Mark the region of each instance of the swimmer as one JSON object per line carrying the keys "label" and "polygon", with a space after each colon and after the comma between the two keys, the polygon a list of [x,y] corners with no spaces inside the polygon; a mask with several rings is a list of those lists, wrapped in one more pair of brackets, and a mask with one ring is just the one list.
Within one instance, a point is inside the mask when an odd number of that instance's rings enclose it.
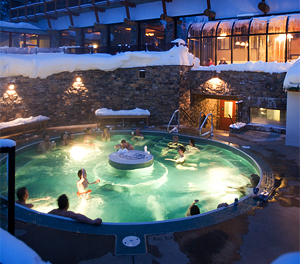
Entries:
{"label": "swimmer", "polygon": [[168,143],[166,148],[162,149],[161,154],[162,156],[166,156],[166,154],[174,149],[178,149],[180,146],[184,146],[180,143],[178,143],[179,138],[177,137],[179,136],[173,136],[173,141]]}
{"label": "swimmer", "polygon": [[178,155],[175,156],[174,159],[166,159],[164,160],[168,160],[176,162],[177,164],[181,164],[184,163],[185,159],[184,152],[185,152],[185,148],[182,146],[180,146],[178,150]]}
{"label": "swimmer", "polygon": [[136,141],[140,140],[144,140],[144,136],[140,133],[140,129],[138,128],[136,128],[135,133],[133,131],[131,135],[132,136],[132,140],[138,140]]}
{"label": "swimmer", "polygon": [[90,198],[90,193],[92,192],[91,190],[87,188],[89,184],[93,184],[98,183],[101,181],[98,179],[94,182],[93,183],[89,183],[89,181],[87,179],[87,174],[85,170],[86,169],[82,169],[78,171],[78,176],[80,180],[78,181],[77,182],[77,186],[78,190],[77,195],[81,198]]}
{"label": "swimmer", "polygon": [[199,202],[200,201],[196,199],[189,207],[186,213],[185,214],[186,217],[194,215],[200,214],[200,210],[198,206],[195,204]]}
{"label": "swimmer", "polygon": [[123,139],[120,144],[115,145],[114,148],[119,149],[124,149],[126,148],[128,150],[134,150],[134,147]]}
{"label": "swimmer", "polygon": [[92,143],[90,142],[98,137],[96,135],[93,129],[94,134],[92,134],[92,130],[91,127],[89,127],[85,130],[86,134],[83,137],[84,144],[85,143]]}
{"label": "swimmer", "polygon": [[71,131],[68,136],[69,144],[73,144],[74,142],[74,138],[75,138],[73,133]]}
{"label": "swimmer", "polygon": [[65,132],[61,134],[61,146],[65,146],[69,145],[70,142],[69,142],[67,133]]}
{"label": "swimmer", "polygon": [[200,151],[195,145],[195,139],[191,138],[189,141],[189,145],[186,146],[186,150],[189,151],[191,150],[196,151]]}
{"label": "swimmer", "polygon": [[110,141],[110,133],[108,133],[108,129],[106,128],[105,127],[102,134],[101,132],[101,137],[102,141]]}
{"label": "swimmer", "polygon": [[[30,203],[31,204],[26,203],[27,199],[29,199],[29,193],[26,187],[22,187],[18,189],[17,194],[18,200],[15,202],[17,203],[24,206],[28,208],[30,208],[34,207],[34,205]],[[50,197],[45,197],[47,198],[43,198],[31,199],[31,202],[35,202],[43,200],[48,200],[52,198]]]}
{"label": "swimmer", "polygon": [[55,141],[50,142],[49,133],[48,135],[47,133],[43,135],[44,140],[38,145],[37,151],[40,152],[45,152],[53,150],[56,146],[56,145]]}

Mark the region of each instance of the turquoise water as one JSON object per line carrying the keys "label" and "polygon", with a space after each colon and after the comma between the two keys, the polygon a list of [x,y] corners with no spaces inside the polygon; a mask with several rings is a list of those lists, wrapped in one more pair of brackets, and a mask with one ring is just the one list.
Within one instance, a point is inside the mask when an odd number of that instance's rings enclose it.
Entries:
{"label": "turquoise water", "polygon": [[[51,200],[34,202],[34,210],[46,213],[57,207],[56,198],[64,192],[69,198],[70,206],[69,210],[84,214],[91,218],[101,217],[106,222],[139,222],[164,220],[184,217],[188,206],[197,198],[201,213],[216,209],[219,203],[232,203],[235,198],[242,198],[246,194],[236,189],[250,183],[249,178],[252,173],[257,173],[254,167],[245,159],[227,150],[209,144],[197,145],[199,152],[187,152],[188,157],[183,165],[178,165],[173,162],[164,159],[176,157],[177,150],[173,149],[167,152],[167,144],[171,140],[158,136],[145,136],[145,140],[140,142],[134,142],[130,140],[130,136],[112,135],[112,139],[109,143],[94,139],[94,145],[83,145],[81,137],[76,138],[74,146],[60,147],[48,154],[37,154],[35,149],[16,156],[16,190],[25,185],[29,192],[30,198],[39,198],[51,196]],[[146,144],[155,161],[152,166],[147,168],[127,171],[115,169],[108,164],[108,155],[115,151],[113,147],[123,139],[127,139],[137,150],[143,150]],[[88,186],[92,191],[90,199],[81,199],[76,195],[78,178],[77,171],[82,168],[86,169],[89,183],[99,178],[101,182]],[[6,196],[7,189],[6,170],[5,164],[1,168],[1,194]],[[179,136],[179,142],[186,146],[189,138],[185,140]],[[58,146],[60,141],[56,140]]]}

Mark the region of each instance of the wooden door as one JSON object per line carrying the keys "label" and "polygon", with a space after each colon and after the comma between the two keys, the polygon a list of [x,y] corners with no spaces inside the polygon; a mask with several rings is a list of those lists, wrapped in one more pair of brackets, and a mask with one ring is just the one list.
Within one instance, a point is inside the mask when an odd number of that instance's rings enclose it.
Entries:
{"label": "wooden door", "polygon": [[[229,131],[229,127],[233,120],[234,124],[235,122],[236,104],[236,101],[226,100],[220,100],[220,124],[219,129]],[[230,118],[231,116],[231,119]],[[232,121],[231,120],[232,119]]]}

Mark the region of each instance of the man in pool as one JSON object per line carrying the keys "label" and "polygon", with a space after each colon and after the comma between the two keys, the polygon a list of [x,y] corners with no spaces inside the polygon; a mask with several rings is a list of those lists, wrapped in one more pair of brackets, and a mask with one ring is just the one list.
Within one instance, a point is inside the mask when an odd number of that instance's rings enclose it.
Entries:
{"label": "man in pool", "polygon": [[89,182],[87,179],[87,174],[85,169],[80,169],[78,172],[78,176],[80,180],[77,182],[77,186],[78,190],[77,195],[81,198],[90,198],[90,193],[92,192],[91,190],[87,188],[89,184],[93,184],[98,183],[101,181],[98,179],[94,182],[93,183],[89,183]]}
{"label": "man in pool", "polygon": [[123,139],[120,144],[115,145],[114,148],[119,149],[124,149],[126,148],[128,150],[134,150],[134,147]]}
{"label": "man in pool", "polygon": [[44,140],[38,145],[37,151],[40,152],[44,152],[42,153],[49,151],[50,151],[55,148],[56,144],[55,141],[50,142],[50,139],[49,134],[44,134],[43,136]]}
{"label": "man in pool", "polygon": [[200,210],[198,206],[195,204],[199,202],[200,201],[196,199],[189,207],[186,213],[185,214],[186,217],[194,215],[200,214]]}
{"label": "man in pool", "polygon": [[71,218],[80,222],[81,222],[94,225],[99,225],[102,223],[102,219],[101,218],[97,218],[94,220],[91,219],[81,214],[78,214],[72,211],[68,211],[69,205],[68,197],[64,194],[60,196],[59,196],[57,200],[59,209],[54,209],[47,213],[50,214],[66,217]]}
{"label": "man in pool", "polygon": [[132,132],[132,140],[138,141],[140,140],[144,140],[144,137],[141,133],[139,128],[136,128],[135,132],[136,133]]}
{"label": "man in pool", "polygon": [[[29,193],[26,187],[22,187],[18,189],[17,194],[18,200],[15,202],[17,203],[24,206],[28,208],[30,208],[34,207],[34,205],[30,203],[31,204],[26,203],[26,202],[29,197]],[[31,199],[31,202],[35,202],[43,200],[48,200],[52,198],[50,197],[45,197],[47,198],[43,198]]]}

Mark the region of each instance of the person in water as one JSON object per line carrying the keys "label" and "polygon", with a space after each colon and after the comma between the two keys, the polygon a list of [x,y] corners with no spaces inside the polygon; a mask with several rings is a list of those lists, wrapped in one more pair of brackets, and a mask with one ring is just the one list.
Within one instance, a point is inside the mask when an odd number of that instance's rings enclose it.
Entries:
{"label": "person in water", "polygon": [[65,146],[69,145],[70,142],[69,142],[67,133],[65,132],[61,134],[61,146]]}
{"label": "person in water", "polygon": [[74,133],[70,132],[68,136],[68,138],[69,144],[73,144],[74,142],[74,137],[75,139]]}
{"label": "person in water", "polygon": [[84,143],[91,143],[92,141],[93,140],[97,138],[97,137],[94,131],[92,131],[91,127],[88,127],[85,131],[85,136],[84,134],[83,139]]}
{"label": "person in water", "polygon": [[47,133],[43,135],[44,140],[38,145],[37,151],[40,152],[45,152],[50,151],[55,148],[56,144],[55,141],[50,142],[50,140],[49,133],[48,135]]}
{"label": "person in water", "polygon": [[124,149],[126,148],[128,150],[134,150],[134,147],[123,139],[120,144],[115,145],[114,148],[119,149]]}
{"label": "person in water", "polygon": [[144,137],[141,133],[139,128],[136,128],[135,132],[136,133],[132,132],[132,140],[144,140]]}
{"label": "person in water", "polygon": [[199,202],[200,201],[196,199],[196,200],[193,201],[193,202],[188,208],[187,212],[185,214],[186,217],[194,215],[200,214],[200,210],[198,206],[195,204]]}
{"label": "person in water", "polygon": [[93,220],[89,218],[84,215],[76,213],[72,211],[68,211],[69,205],[68,197],[64,194],[60,195],[57,200],[59,209],[54,209],[47,213],[50,214],[66,217],[71,218],[80,222],[95,225],[99,225],[102,223],[102,219],[101,218],[97,218]]}
{"label": "person in water", "polygon": [[91,183],[87,180],[87,174],[85,169],[80,169],[78,172],[78,176],[80,180],[78,181],[77,182],[77,186],[78,190],[77,195],[81,198],[90,198],[90,193],[92,192],[89,188],[88,190],[88,185],[98,183],[101,181],[98,178],[95,182]]}
{"label": "person in water", "polygon": [[[29,204],[25,202],[29,199],[29,193],[26,187],[22,187],[18,189],[17,194],[18,200],[15,202],[17,203],[24,206],[28,208],[31,208],[35,206],[31,203]],[[35,202],[43,200],[48,200],[52,198],[50,197],[45,197],[47,198],[43,198],[31,199],[31,202]]]}
{"label": "person in water", "polygon": [[190,144],[186,146],[186,150],[190,150],[199,151],[199,150],[195,145],[195,139],[194,138],[190,138],[189,143]]}
{"label": "person in water", "polygon": [[105,127],[102,134],[101,132],[101,137],[102,141],[110,141],[110,133],[108,133],[108,129],[106,128]]}
{"label": "person in water", "polygon": [[168,160],[176,162],[177,164],[181,164],[184,163],[185,159],[184,152],[185,152],[185,148],[182,146],[181,145],[178,149],[178,155],[175,156],[174,159],[166,159],[164,160]]}

